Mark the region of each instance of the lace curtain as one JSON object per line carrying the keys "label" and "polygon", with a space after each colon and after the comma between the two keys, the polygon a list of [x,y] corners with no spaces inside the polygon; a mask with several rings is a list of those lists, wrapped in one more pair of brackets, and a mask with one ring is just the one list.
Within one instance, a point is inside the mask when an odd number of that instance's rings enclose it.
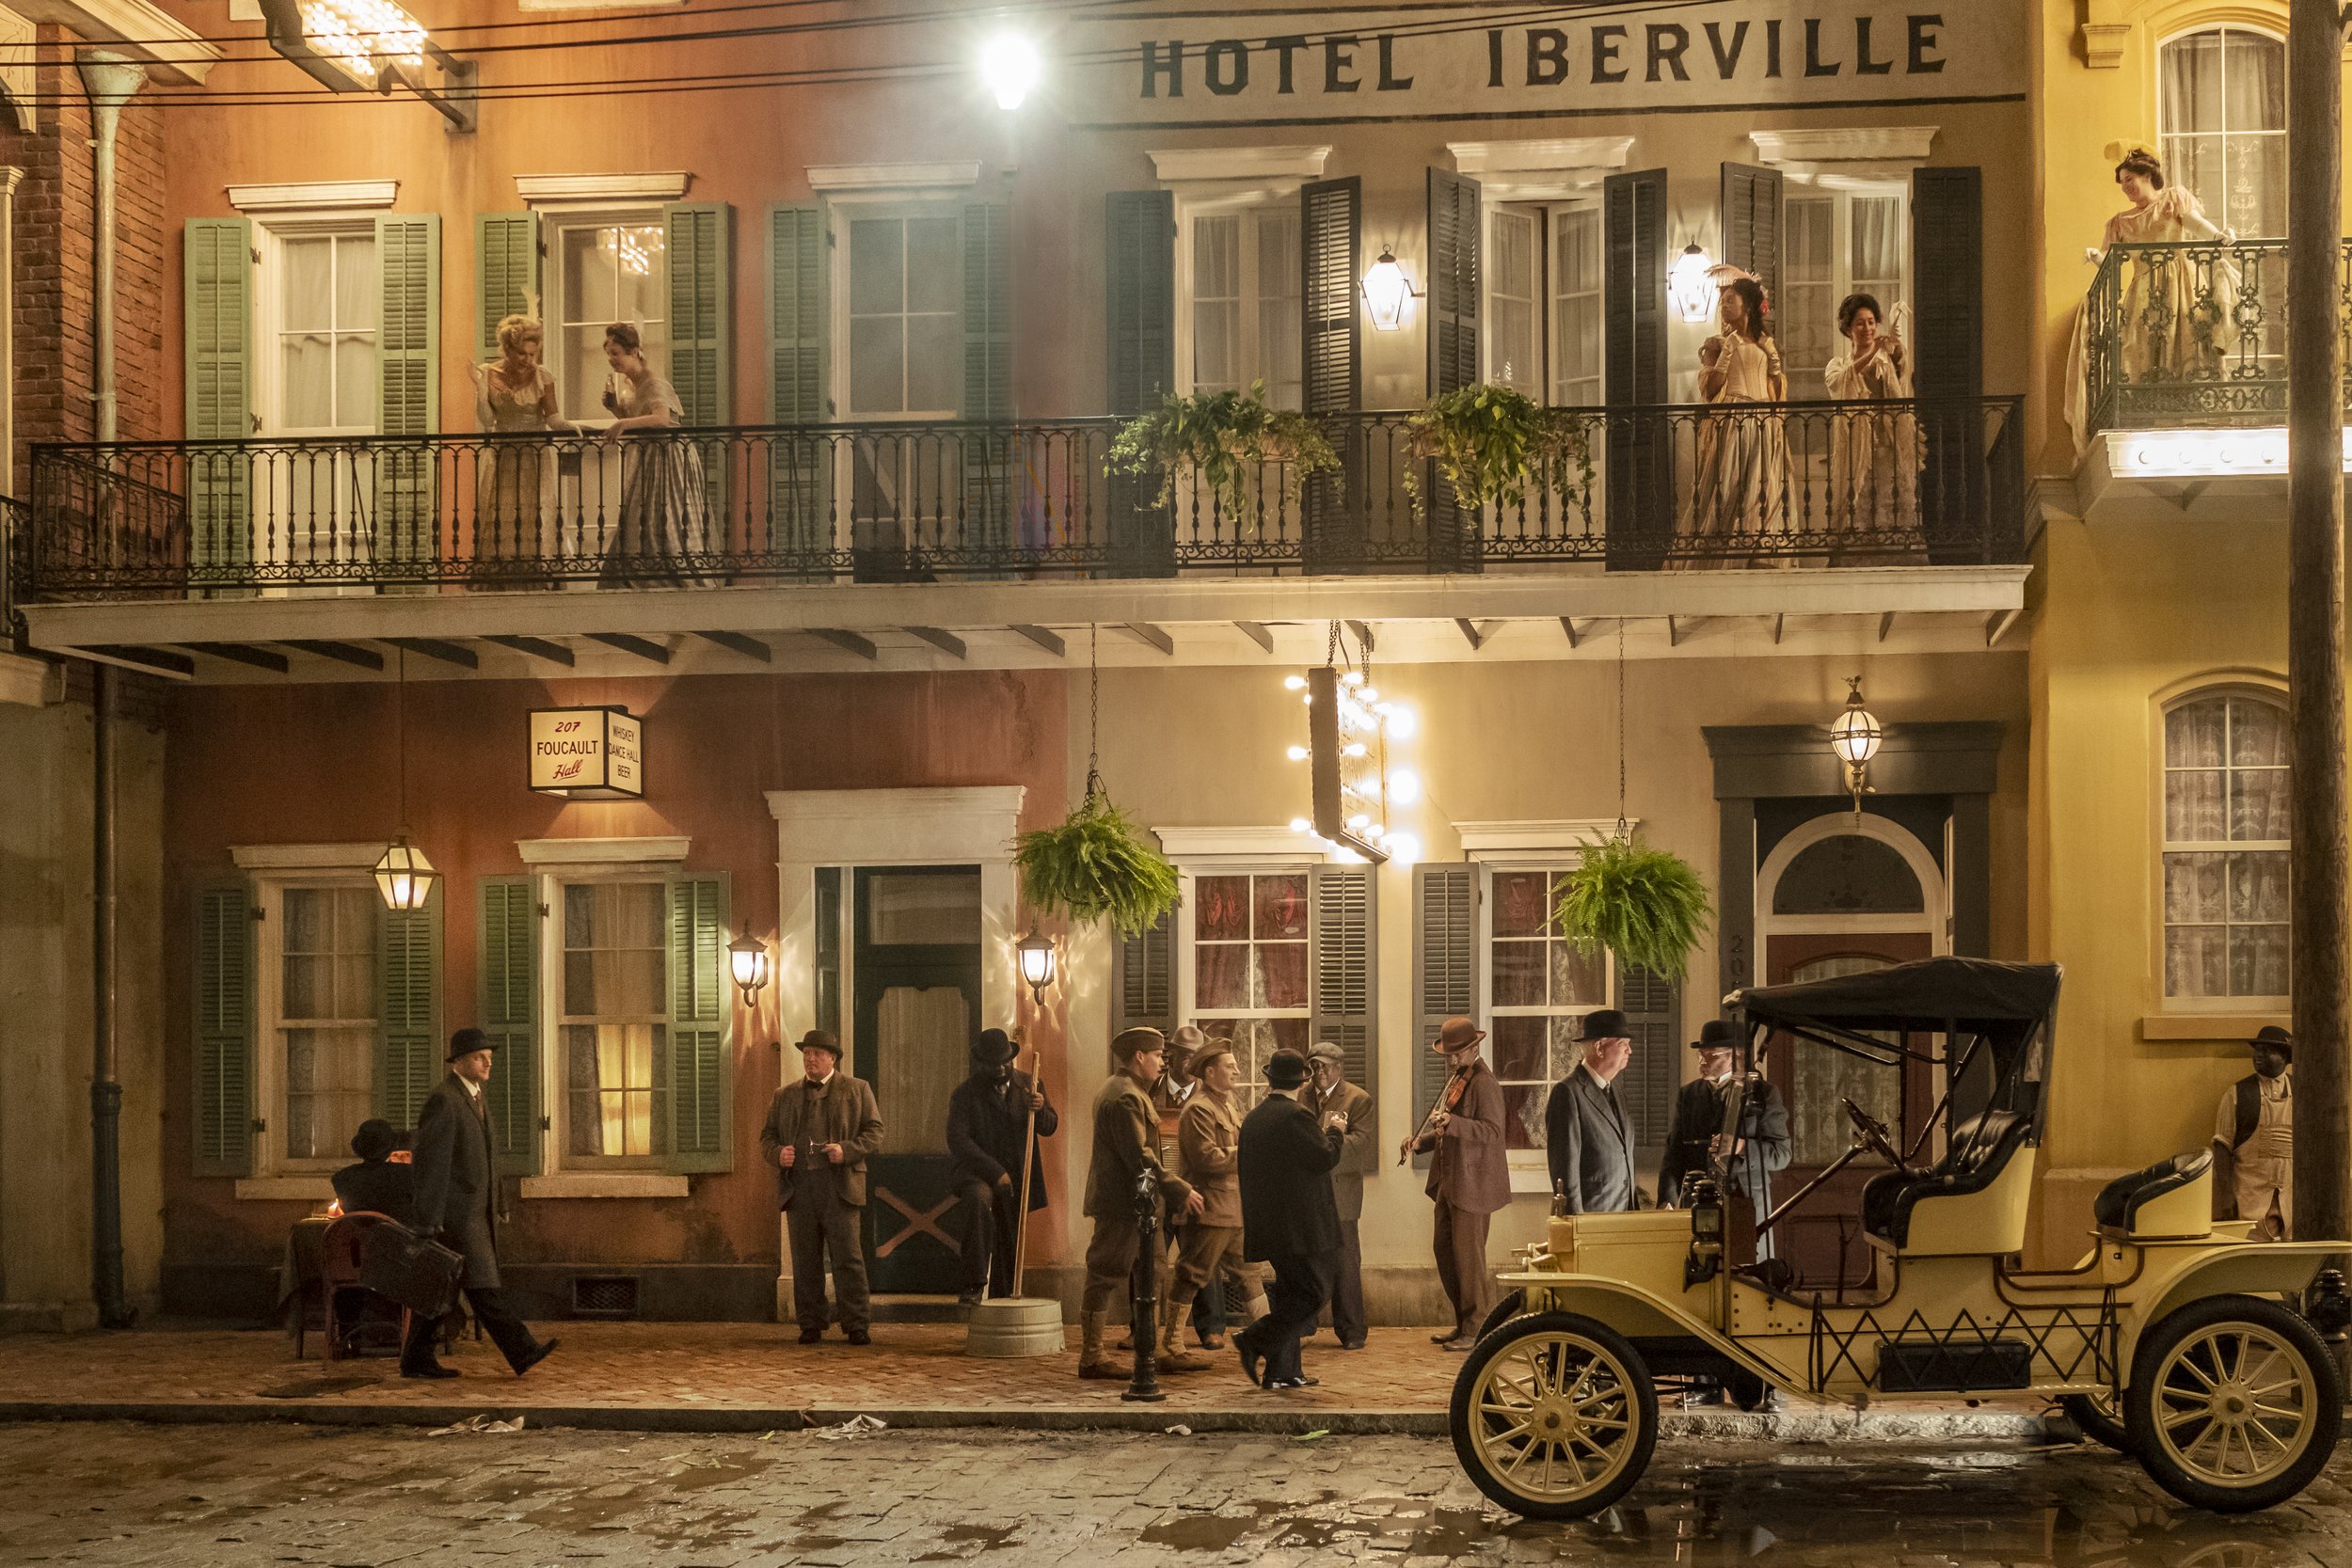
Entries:
{"label": "lace curtain", "polygon": [[2164,47],[2161,70],[2163,153],[2169,176],[2195,194],[2214,222],[2245,237],[2275,237],[2284,233],[2286,183],[2286,47],[2278,40],[2242,28],[2219,28],[2176,40]]}

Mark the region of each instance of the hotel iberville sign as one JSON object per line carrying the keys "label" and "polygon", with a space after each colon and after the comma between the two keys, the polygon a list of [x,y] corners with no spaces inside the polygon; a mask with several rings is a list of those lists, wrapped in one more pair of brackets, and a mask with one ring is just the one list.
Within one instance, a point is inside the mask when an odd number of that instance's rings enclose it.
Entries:
{"label": "hotel iberville sign", "polygon": [[644,795],[642,721],[622,708],[598,706],[531,710],[529,787],[535,792],[574,800],[641,800]]}

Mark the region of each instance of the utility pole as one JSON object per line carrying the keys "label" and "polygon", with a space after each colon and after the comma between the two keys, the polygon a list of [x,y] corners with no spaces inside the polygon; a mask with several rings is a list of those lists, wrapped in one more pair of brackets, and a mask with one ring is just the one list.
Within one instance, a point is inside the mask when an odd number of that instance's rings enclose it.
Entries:
{"label": "utility pole", "polygon": [[2347,914],[2347,814],[2344,648],[2344,357],[2340,276],[2342,268],[2341,131],[2344,19],[2339,0],[2292,0],[2290,15],[2290,150],[2288,290],[2290,345],[2289,678],[2292,731],[2292,1018],[2296,1045],[2294,1193],[2296,1235],[2322,1239],[2352,1236],[2352,917]]}

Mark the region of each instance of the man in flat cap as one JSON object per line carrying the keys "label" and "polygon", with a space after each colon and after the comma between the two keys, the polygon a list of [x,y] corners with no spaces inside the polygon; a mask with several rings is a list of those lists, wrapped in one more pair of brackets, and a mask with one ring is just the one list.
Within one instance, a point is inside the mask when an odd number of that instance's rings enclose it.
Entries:
{"label": "man in flat cap", "polygon": [[869,1296],[862,1230],[863,1210],[867,1198],[867,1159],[881,1148],[883,1126],[871,1086],[840,1069],[841,1048],[834,1034],[813,1028],[798,1042],[804,1077],[777,1090],[760,1137],[768,1161],[777,1171],[779,1199],[790,1243],[795,1310],[803,1344],[819,1343],[829,1318],[824,1270],[830,1257],[837,1318],[852,1346],[870,1343]]}
{"label": "man in flat cap", "polygon": [[1461,1353],[1474,1345],[1487,1307],[1487,1243],[1492,1213],[1508,1206],[1511,1195],[1504,1130],[1505,1098],[1480,1048],[1486,1036],[1469,1017],[1456,1017],[1445,1020],[1430,1049],[1446,1059],[1452,1074],[1422,1130],[1402,1146],[1399,1159],[1425,1151],[1432,1155],[1426,1191],[1434,1205],[1433,1247],[1440,1283],[1454,1309],[1454,1324],[1431,1338],[1442,1348]]}
{"label": "man in flat cap", "polygon": [[1584,1046],[1583,1060],[1551,1089],[1546,1104],[1547,1154],[1556,1201],[1564,1197],[1567,1213],[1629,1212],[1637,1207],[1632,1132],[1613,1085],[1630,1059],[1631,1042],[1624,1013],[1606,1007],[1585,1015],[1579,1041]]}
{"label": "man in flat cap", "polygon": [[[496,1143],[483,1089],[493,1072],[495,1045],[478,1027],[456,1030],[447,1054],[448,1074],[426,1098],[420,1112],[413,1156],[415,1232],[458,1251],[465,1260],[460,1281],[477,1322],[520,1377],[557,1348],[557,1339],[539,1340],[504,1301],[496,1250],[497,1211]],[[461,1374],[438,1362],[434,1350],[435,1321],[416,1313],[403,1346],[399,1370],[405,1377],[451,1378]]]}
{"label": "man in flat cap", "polygon": [[1019,1050],[1005,1030],[984,1029],[969,1053],[970,1076],[950,1094],[946,1132],[952,1184],[961,1202],[963,1222],[959,1238],[965,1278],[960,1304],[974,1307],[992,1290],[998,1296],[1015,1295],[1015,1247],[1022,1193],[1025,1134],[1027,1140],[1027,1207],[1031,1213],[1046,1206],[1046,1194],[1036,1141],[1057,1132],[1059,1117],[1031,1076],[1012,1068]]}
{"label": "man in flat cap", "polygon": [[2213,1142],[2216,1155],[2215,1191],[2235,1196],[2235,1218],[2254,1222],[2253,1239],[2282,1240],[2293,1236],[2293,1037],[2285,1028],[2265,1024],[2249,1043],[2254,1071],[2220,1096]]}
{"label": "man in flat cap", "polygon": [[415,1169],[402,1135],[386,1120],[372,1118],[361,1122],[349,1145],[359,1162],[334,1171],[330,1180],[338,1202],[345,1213],[376,1212],[411,1226],[414,1222]]}
{"label": "man in flat cap", "polygon": [[[1095,1225],[1086,1256],[1087,1274],[1082,1301],[1082,1344],[1078,1377],[1123,1381],[1131,1377],[1131,1368],[1105,1355],[1104,1341],[1111,1307],[1126,1291],[1141,1241],[1135,1210],[1137,1182],[1149,1173],[1171,1222],[1199,1216],[1204,1208],[1201,1198],[1163,1166],[1159,1148],[1158,1117],[1150,1092],[1163,1072],[1167,1041],[1156,1028],[1138,1027],[1122,1031],[1111,1043],[1117,1067],[1097,1095],[1092,1113],[1092,1151],[1084,1212]],[[1152,1259],[1156,1276],[1167,1274],[1165,1254]]]}
{"label": "man in flat cap", "polygon": [[[1740,1034],[1734,1024],[1721,1019],[1707,1021],[1692,1048],[1697,1054],[1698,1075],[1681,1089],[1674,1109],[1659,1179],[1658,1202],[1666,1209],[1679,1206],[1684,1181],[1723,1159],[1726,1167],[1728,1194],[1747,1203],[1759,1220],[1772,1208],[1772,1175],[1787,1167],[1791,1154],[1788,1108],[1774,1085],[1753,1073],[1741,1083],[1740,1130],[1735,1138],[1724,1125],[1730,1094],[1739,1067]],[[1758,1237],[1758,1260],[1775,1256],[1772,1234]]]}
{"label": "man in flat cap", "polygon": [[1249,1261],[1269,1263],[1273,1275],[1267,1310],[1232,1338],[1246,1372],[1269,1389],[1304,1387],[1315,1382],[1304,1375],[1299,1346],[1328,1297],[1340,1245],[1339,1217],[1328,1175],[1342,1159],[1347,1124],[1343,1117],[1321,1118],[1295,1098],[1310,1074],[1305,1057],[1280,1050],[1265,1060],[1266,1095],[1239,1128],[1237,1164],[1244,1253]]}
{"label": "man in flat cap", "polygon": [[1375,1117],[1371,1094],[1344,1079],[1344,1052],[1338,1044],[1325,1040],[1310,1050],[1311,1083],[1300,1092],[1299,1101],[1326,1125],[1337,1120],[1344,1129],[1343,1152],[1330,1178],[1341,1227],[1341,1241],[1330,1301],[1332,1326],[1342,1350],[1363,1349],[1369,1332],[1361,1281],[1359,1222],[1363,1205],[1364,1179],[1376,1163]]}

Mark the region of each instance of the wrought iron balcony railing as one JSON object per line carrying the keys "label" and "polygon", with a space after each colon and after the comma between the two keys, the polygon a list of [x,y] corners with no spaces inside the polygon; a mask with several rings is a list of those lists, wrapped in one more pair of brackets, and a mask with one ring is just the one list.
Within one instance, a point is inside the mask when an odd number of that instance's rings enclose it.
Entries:
{"label": "wrought iron balcony railing", "polygon": [[13,498],[0,497],[0,652],[20,652],[24,646],[24,621],[19,606],[20,585],[18,579],[20,552],[28,546],[27,508],[24,502]]}
{"label": "wrought iron balcony railing", "polygon": [[[2089,420],[2084,435],[2107,430],[2281,424],[2286,417],[2289,336],[2284,241],[2217,239],[2206,242],[2117,245],[2105,256],[2085,304],[2086,393]],[[2352,342],[2352,312],[2346,312],[2347,342]]]}
{"label": "wrought iron balcony railing", "polygon": [[1111,477],[1104,462],[1120,427],[1114,420],[703,429],[624,436],[433,436],[40,446],[35,452],[32,515],[19,563],[26,598],[163,597],[243,591],[672,586],[1084,575],[1127,578],[1188,573],[1461,572],[1540,562],[1598,562],[1616,569],[1771,563],[1870,564],[2014,561],[2022,556],[2023,472],[2016,403],[1998,399],[1946,404],[1818,404],[1594,410],[1581,414],[1581,455],[1565,483],[1534,483],[1522,499],[1472,511],[1454,503],[1400,412],[1341,416],[1323,422],[1343,467],[1293,485],[1283,462],[1269,462],[1233,496],[1219,496],[1189,473]]}

